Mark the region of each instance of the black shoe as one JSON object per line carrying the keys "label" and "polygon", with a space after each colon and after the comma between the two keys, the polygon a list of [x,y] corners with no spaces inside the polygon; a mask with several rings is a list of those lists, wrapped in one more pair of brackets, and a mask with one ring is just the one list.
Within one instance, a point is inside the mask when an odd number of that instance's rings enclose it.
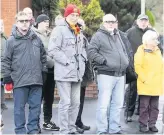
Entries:
{"label": "black shoe", "polygon": [[113,134],[122,134],[122,132],[120,131],[116,133]]}
{"label": "black shoe", "polygon": [[55,123],[50,121],[51,122],[45,123],[43,125],[43,129],[45,130],[58,131],[59,131],[60,128],[56,126],[56,124]]}
{"label": "black shoe", "polygon": [[103,133],[99,133],[102,134],[107,134],[107,132],[101,132]]}
{"label": "black shoe", "polygon": [[141,127],[140,128],[140,132],[141,132],[145,133],[149,131],[149,129],[145,126]]}
{"label": "black shoe", "polygon": [[83,125],[81,126],[76,126],[84,130],[90,130],[90,126]]}
{"label": "black shoe", "polygon": [[84,133],[84,129],[77,127],[76,128],[76,129],[79,134],[83,134]]}
{"label": "black shoe", "polygon": [[130,116],[128,116],[126,120],[128,122],[132,122],[132,117]]}
{"label": "black shoe", "polygon": [[80,133],[78,131],[67,133],[70,134],[82,134],[84,133]]}
{"label": "black shoe", "polygon": [[149,130],[153,132],[158,132],[158,130],[154,125],[153,127],[149,127]]}

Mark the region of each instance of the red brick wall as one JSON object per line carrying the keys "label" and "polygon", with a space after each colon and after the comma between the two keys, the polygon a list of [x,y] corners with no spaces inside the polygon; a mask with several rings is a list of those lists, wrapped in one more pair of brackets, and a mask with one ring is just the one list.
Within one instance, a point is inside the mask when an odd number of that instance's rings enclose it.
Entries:
{"label": "red brick wall", "polygon": [[31,9],[32,1],[33,0],[19,0],[19,10],[22,10],[26,7],[30,7]]}
{"label": "red brick wall", "polygon": [[16,14],[17,10],[17,3],[16,1],[18,0],[1,0],[1,19],[2,19],[4,20],[5,30],[6,35],[9,36],[11,32],[12,25],[14,24],[15,20],[14,18]]}

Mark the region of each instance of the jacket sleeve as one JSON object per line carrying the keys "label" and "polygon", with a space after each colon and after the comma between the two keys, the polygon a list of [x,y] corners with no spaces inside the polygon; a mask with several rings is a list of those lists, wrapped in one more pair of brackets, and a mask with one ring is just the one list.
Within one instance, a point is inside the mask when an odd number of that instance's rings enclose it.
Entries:
{"label": "jacket sleeve", "polygon": [[144,83],[146,80],[143,69],[143,63],[144,53],[142,49],[140,48],[139,47],[134,57],[134,61],[135,71],[138,75],[138,79],[139,79]]}
{"label": "jacket sleeve", "polygon": [[13,48],[13,45],[9,43],[9,41],[8,39],[5,46],[3,46],[4,48],[2,59],[2,64],[1,62],[2,66],[2,71],[1,71],[4,78],[4,82],[5,84],[8,83],[12,83],[11,73],[12,71],[11,67],[12,63]]}
{"label": "jacket sleeve", "polygon": [[42,42],[41,40],[41,56],[42,70],[43,72],[47,72],[48,68],[47,70],[47,56],[46,51]]}
{"label": "jacket sleeve", "polygon": [[95,62],[99,64],[103,64],[104,62],[105,61],[106,61],[104,57],[99,53],[100,45],[98,37],[95,35],[94,34],[91,40],[90,44],[87,48],[87,55],[90,61]]}
{"label": "jacket sleeve", "polygon": [[59,63],[64,64],[62,65],[67,65],[69,62],[69,60],[65,54],[62,49],[63,36],[62,35],[61,30],[58,26],[54,28],[51,34],[49,43],[48,48],[48,55],[53,58]]}

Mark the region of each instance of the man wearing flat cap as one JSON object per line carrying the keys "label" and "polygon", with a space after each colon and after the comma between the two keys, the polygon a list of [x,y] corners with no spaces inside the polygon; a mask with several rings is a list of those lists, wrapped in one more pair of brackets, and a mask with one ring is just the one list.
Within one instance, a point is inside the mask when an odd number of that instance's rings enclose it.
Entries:
{"label": "man wearing flat cap", "polygon": [[[148,27],[149,25],[149,20],[148,16],[144,14],[140,14],[137,18],[136,23],[136,25],[132,26],[128,31],[127,29],[127,34],[129,41],[131,44],[132,50],[133,48],[133,53],[135,54],[138,48],[142,43],[142,37],[145,32],[150,29],[152,29]],[[129,97],[130,98],[126,99],[126,105],[125,114],[127,114],[126,117],[127,117],[127,121],[130,122],[132,121],[132,117],[135,110],[135,107],[137,95],[137,82],[135,81],[131,81],[133,82],[130,82],[126,92],[127,97]],[[136,114],[140,113],[139,112],[138,108]]]}

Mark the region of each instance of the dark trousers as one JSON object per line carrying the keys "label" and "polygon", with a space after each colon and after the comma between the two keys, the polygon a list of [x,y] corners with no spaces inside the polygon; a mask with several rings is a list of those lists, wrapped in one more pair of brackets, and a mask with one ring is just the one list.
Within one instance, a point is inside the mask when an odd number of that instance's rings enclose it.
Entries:
{"label": "dark trousers", "polygon": [[147,126],[147,123],[149,127],[151,127],[155,126],[158,116],[159,112],[158,106],[159,102],[159,96],[142,96],[141,94],[140,99],[140,107],[139,111],[140,109],[139,122],[141,127],[143,126]]}
{"label": "dark trousers", "polygon": [[43,108],[44,118],[44,122],[46,122],[46,123],[51,121],[52,115],[52,110],[54,98],[54,90],[55,86],[54,75],[53,73],[47,73],[47,77],[44,83],[43,88],[43,93],[42,97],[43,101]]}
{"label": "dark trousers", "polygon": [[[18,134],[36,134],[39,132],[38,121],[38,117],[40,116],[41,110],[41,100],[42,90],[42,86],[36,85],[30,85],[32,86],[27,86],[16,88],[15,87],[13,91],[14,105],[14,115],[15,129],[15,133]],[[24,126],[26,125],[25,108],[26,103],[30,104],[29,105],[29,113],[27,126]],[[26,128],[27,127],[27,130]]]}
{"label": "dark trousers", "polygon": [[[137,93],[137,81],[134,81],[130,83],[126,91],[125,99],[126,101],[126,107],[125,111],[127,114],[127,116],[132,116],[134,113],[136,105]],[[139,100],[138,102],[138,106],[137,111],[139,111]]]}
{"label": "dark trousers", "polygon": [[87,86],[81,86],[80,99],[80,103],[78,115],[76,121],[76,123],[75,124],[79,127],[83,126],[83,124],[81,118],[83,110],[84,102],[85,95],[86,87]]}

